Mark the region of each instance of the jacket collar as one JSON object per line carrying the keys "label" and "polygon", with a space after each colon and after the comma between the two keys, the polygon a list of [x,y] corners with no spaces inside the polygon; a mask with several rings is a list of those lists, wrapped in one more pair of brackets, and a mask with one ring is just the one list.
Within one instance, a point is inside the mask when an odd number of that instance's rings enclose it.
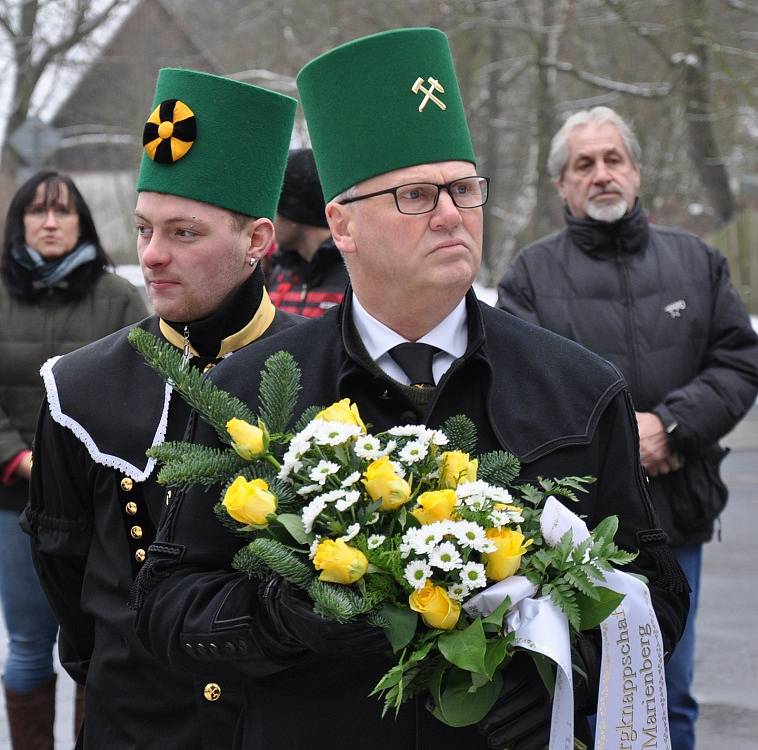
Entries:
{"label": "jacket collar", "polygon": [[183,349],[185,345],[185,327],[188,333],[189,353],[193,356],[200,356],[213,359],[221,357],[254,341],[267,329],[273,319],[275,310],[264,288],[262,271],[258,267],[253,274],[233,293],[229,295],[218,309],[206,317],[198,320],[186,322],[176,322],[160,319],[160,331],[168,341],[178,348]]}
{"label": "jacket collar", "polygon": [[567,208],[563,208],[569,235],[575,246],[592,257],[601,258],[613,257],[620,253],[631,254],[644,251],[648,243],[649,233],[649,224],[640,202],[637,198],[632,210],[618,221],[610,223],[602,222],[590,218],[579,219],[571,215]]}

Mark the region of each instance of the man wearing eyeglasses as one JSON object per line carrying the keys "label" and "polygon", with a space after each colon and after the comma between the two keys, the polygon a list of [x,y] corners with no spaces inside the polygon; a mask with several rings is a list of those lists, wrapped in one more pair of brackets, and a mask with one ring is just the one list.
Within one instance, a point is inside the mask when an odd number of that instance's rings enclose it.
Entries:
{"label": "man wearing eyeglasses", "polygon": [[[572,508],[593,526],[606,515],[619,515],[618,544],[641,553],[631,569],[647,576],[666,651],[671,650],[681,631],[687,610],[686,584],[659,531],[642,481],[630,401],[622,378],[612,366],[569,341],[478,302],[471,288],[482,259],[483,206],[488,197],[488,179],[478,173],[446,36],[435,29],[401,29],[359,39],[316,58],[299,73],[298,84],[324,192],[329,228],[349,270],[351,287],[340,308],[218,366],[211,376],[216,384],[247,401],[255,412],[261,367],[269,355],[284,348],[302,367],[302,388],[294,412],[348,397],[375,432],[411,422],[437,427],[456,414],[468,414],[478,429],[477,451],[509,450],[521,458],[524,479],[582,473],[599,478]],[[212,517],[217,493],[192,490],[176,499],[172,518],[150,550],[156,573],[139,581],[137,633],[160,659],[186,665],[210,659],[245,679],[246,701],[240,747],[273,749],[359,747],[363,750],[451,750],[507,747],[513,750],[539,750],[549,744],[551,701],[530,658],[520,654],[506,667],[502,697],[478,727],[451,728],[432,717],[429,696],[419,694],[394,716],[382,718],[379,703],[368,694],[394,660],[382,631],[364,622],[334,623],[315,615],[309,602],[280,579],[259,584],[231,570],[231,560],[241,544]],[[599,657],[597,643],[590,636],[577,646],[576,707],[588,713],[595,711]],[[235,644],[235,658],[192,647],[211,637]],[[192,439],[208,445],[219,445],[213,429],[196,423]]]}

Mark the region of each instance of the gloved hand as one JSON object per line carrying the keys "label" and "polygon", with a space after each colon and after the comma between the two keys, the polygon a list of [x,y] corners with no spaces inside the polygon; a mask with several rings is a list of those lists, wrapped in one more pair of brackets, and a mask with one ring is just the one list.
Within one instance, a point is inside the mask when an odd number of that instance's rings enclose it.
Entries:
{"label": "gloved hand", "polygon": [[389,651],[390,645],[382,629],[371,625],[363,619],[342,623],[326,619],[313,611],[313,603],[306,593],[289,584],[286,580],[277,575],[260,584],[258,617],[261,628],[268,632],[267,650],[290,656],[310,651],[323,656],[359,655]]}
{"label": "gloved hand", "polygon": [[[504,671],[504,685],[500,696],[486,717],[478,723],[479,730],[486,736],[488,746],[494,750],[541,750],[549,745],[552,705],[552,700],[537,671],[532,657],[524,652],[517,652]],[[573,685],[575,712],[591,714],[596,711],[599,683],[601,645],[598,630],[578,634],[572,645]],[[575,733],[578,738],[591,744],[592,738],[586,726],[575,724]]]}
{"label": "gloved hand", "polygon": [[503,672],[504,681],[503,688],[500,696],[487,715],[477,725],[478,729],[486,738],[487,746],[493,750],[542,750],[549,745],[551,718],[551,698],[538,673],[532,657],[526,652],[520,651],[515,653]]}

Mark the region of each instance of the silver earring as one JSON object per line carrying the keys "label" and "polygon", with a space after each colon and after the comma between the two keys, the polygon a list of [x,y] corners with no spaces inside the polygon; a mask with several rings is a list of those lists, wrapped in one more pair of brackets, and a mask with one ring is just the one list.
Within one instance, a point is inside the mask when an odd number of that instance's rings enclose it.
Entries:
{"label": "silver earring", "polygon": [[256,264],[257,260],[254,258],[250,258],[249,261],[249,266],[252,268],[254,268]]}

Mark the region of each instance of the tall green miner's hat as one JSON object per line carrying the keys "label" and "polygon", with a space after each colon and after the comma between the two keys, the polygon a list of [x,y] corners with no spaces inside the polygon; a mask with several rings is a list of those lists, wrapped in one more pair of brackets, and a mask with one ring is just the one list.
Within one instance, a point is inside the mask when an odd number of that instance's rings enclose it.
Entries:
{"label": "tall green miner's hat", "polygon": [[359,182],[392,170],[418,164],[452,160],[476,162],[447,37],[443,32],[432,28],[408,28],[379,33],[344,44],[312,60],[298,74],[297,82],[326,201]]}
{"label": "tall green miner's hat", "polygon": [[143,131],[143,155],[137,183],[138,192],[151,191],[179,196],[211,204],[249,216],[274,218],[286,165],[296,105],[294,99],[253,85],[205,73],[181,69],[166,68],[159,71],[153,105]]}

